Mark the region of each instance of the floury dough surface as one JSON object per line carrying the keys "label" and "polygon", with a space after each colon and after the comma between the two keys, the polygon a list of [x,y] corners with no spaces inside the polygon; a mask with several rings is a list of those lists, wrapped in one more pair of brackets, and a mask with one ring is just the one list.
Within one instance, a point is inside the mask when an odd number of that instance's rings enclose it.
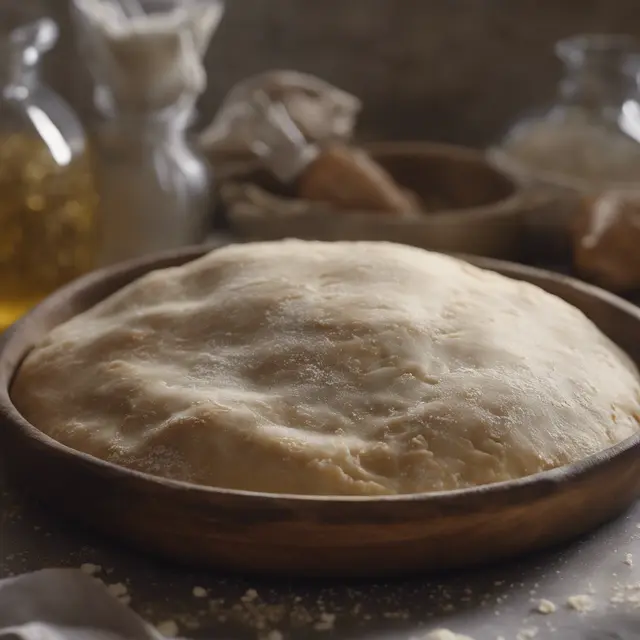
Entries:
{"label": "floury dough surface", "polygon": [[569,463],[617,443],[638,431],[640,388],[637,371],[629,359],[578,310],[540,289],[438,254],[389,243],[328,243],[293,241],[231,245],[184,266],[150,273],[54,331],[28,355],[11,390],[15,404],[32,424],[68,446],[125,466],[155,474],[219,487],[306,494],[390,494],[454,489],[520,477]]}

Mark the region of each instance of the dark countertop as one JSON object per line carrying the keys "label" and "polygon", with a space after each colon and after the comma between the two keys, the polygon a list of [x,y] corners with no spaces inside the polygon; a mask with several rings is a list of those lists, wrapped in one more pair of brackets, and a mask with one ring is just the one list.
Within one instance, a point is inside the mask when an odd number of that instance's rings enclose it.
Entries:
{"label": "dark countertop", "polygon": [[[525,640],[557,637],[568,640],[640,640],[640,504],[611,524],[569,546],[505,565],[441,576],[423,576],[404,580],[331,582],[273,581],[262,578],[241,578],[204,570],[190,570],[139,555],[63,521],[10,490],[4,481],[1,502],[2,524],[0,541],[2,560],[0,570],[2,577],[48,567],[78,567],[84,563],[95,563],[104,569],[98,574],[107,584],[125,583],[134,609],[153,624],[174,619],[183,635],[194,638],[239,639],[321,638],[381,640],[420,638],[428,631],[443,627],[479,640]],[[567,607],[568,597],[588,594],[595,608],[583,614]],[[534,611],[542,597],[554,603],[558,610],[547,615]],[[207,589],[207,597],[195,597],[194,586]]]}

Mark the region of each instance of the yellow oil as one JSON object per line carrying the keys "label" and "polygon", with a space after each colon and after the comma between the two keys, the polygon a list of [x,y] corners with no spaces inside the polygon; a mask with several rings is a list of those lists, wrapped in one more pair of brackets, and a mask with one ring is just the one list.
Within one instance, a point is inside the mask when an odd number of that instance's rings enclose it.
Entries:
{"label": "yellow oil", "polygon": [[14,134],[0,137],[0,330],[10,325],[44,297],[60,286],[91,269],[94,263],[96,236],[95,230],[97,201],[88,154],[74,158],[65,166],[58,166],[43,140],[23,134]]}

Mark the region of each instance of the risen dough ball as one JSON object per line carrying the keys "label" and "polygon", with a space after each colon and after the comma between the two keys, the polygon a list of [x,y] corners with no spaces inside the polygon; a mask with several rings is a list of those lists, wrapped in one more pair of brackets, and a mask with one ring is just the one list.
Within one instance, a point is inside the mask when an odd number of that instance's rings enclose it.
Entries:
{"label": "risen dough ball", "polygon": [[616,443],[638,431],[639,374],[629,359],[578,310],[536,287],[476,268],[450,257],[389,243],[330,243],[287,241],[228,246],[182,267],[152,272],[54,331],[29,354],[14,383],[13,398],[20,411],[35,426],[66,445],[118,464],[158,475],[220,487],[306,494],[391,494],[455,489],[516,478],[569,463]]}

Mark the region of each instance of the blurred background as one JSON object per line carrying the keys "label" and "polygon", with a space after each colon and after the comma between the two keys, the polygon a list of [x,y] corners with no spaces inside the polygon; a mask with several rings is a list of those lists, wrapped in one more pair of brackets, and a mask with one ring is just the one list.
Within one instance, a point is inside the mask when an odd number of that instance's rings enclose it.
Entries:
{"label": "blurred background", "polygon": [[[241,79],[272,68],[292,68],[315,75],[362,98],[365,107],[359,121],[360,138],[427,139],[483,146],[493,141],[522,109],[552,98],[562,69],[552,50],[556,40],[578,33],[628,33],[640,36],[640,2],[634,0],[325,0],[232,0],[226,4],[225,15],[205,57],[209,85],[199,104],[200,117],[208,123],[227,91]],[[91,83],[78,55],[71,28],[68,4],[63,0],[50,0],[48,8],[61,27],[61,41],[46,61],[48,78],[85,118],[92,111]]]}
{"label": "blurred background", "polygon": [[629,296],[640,291],[640,34],[640,1],[628,0],[227,0],[2,0],[0,12],[0,326],[6,326],[60,286],[97,267],[210,240],[217,235],[243,240],[269,240],[293,237],[322,240],[387,240],[443,252],[481,255],[556,268]]}

